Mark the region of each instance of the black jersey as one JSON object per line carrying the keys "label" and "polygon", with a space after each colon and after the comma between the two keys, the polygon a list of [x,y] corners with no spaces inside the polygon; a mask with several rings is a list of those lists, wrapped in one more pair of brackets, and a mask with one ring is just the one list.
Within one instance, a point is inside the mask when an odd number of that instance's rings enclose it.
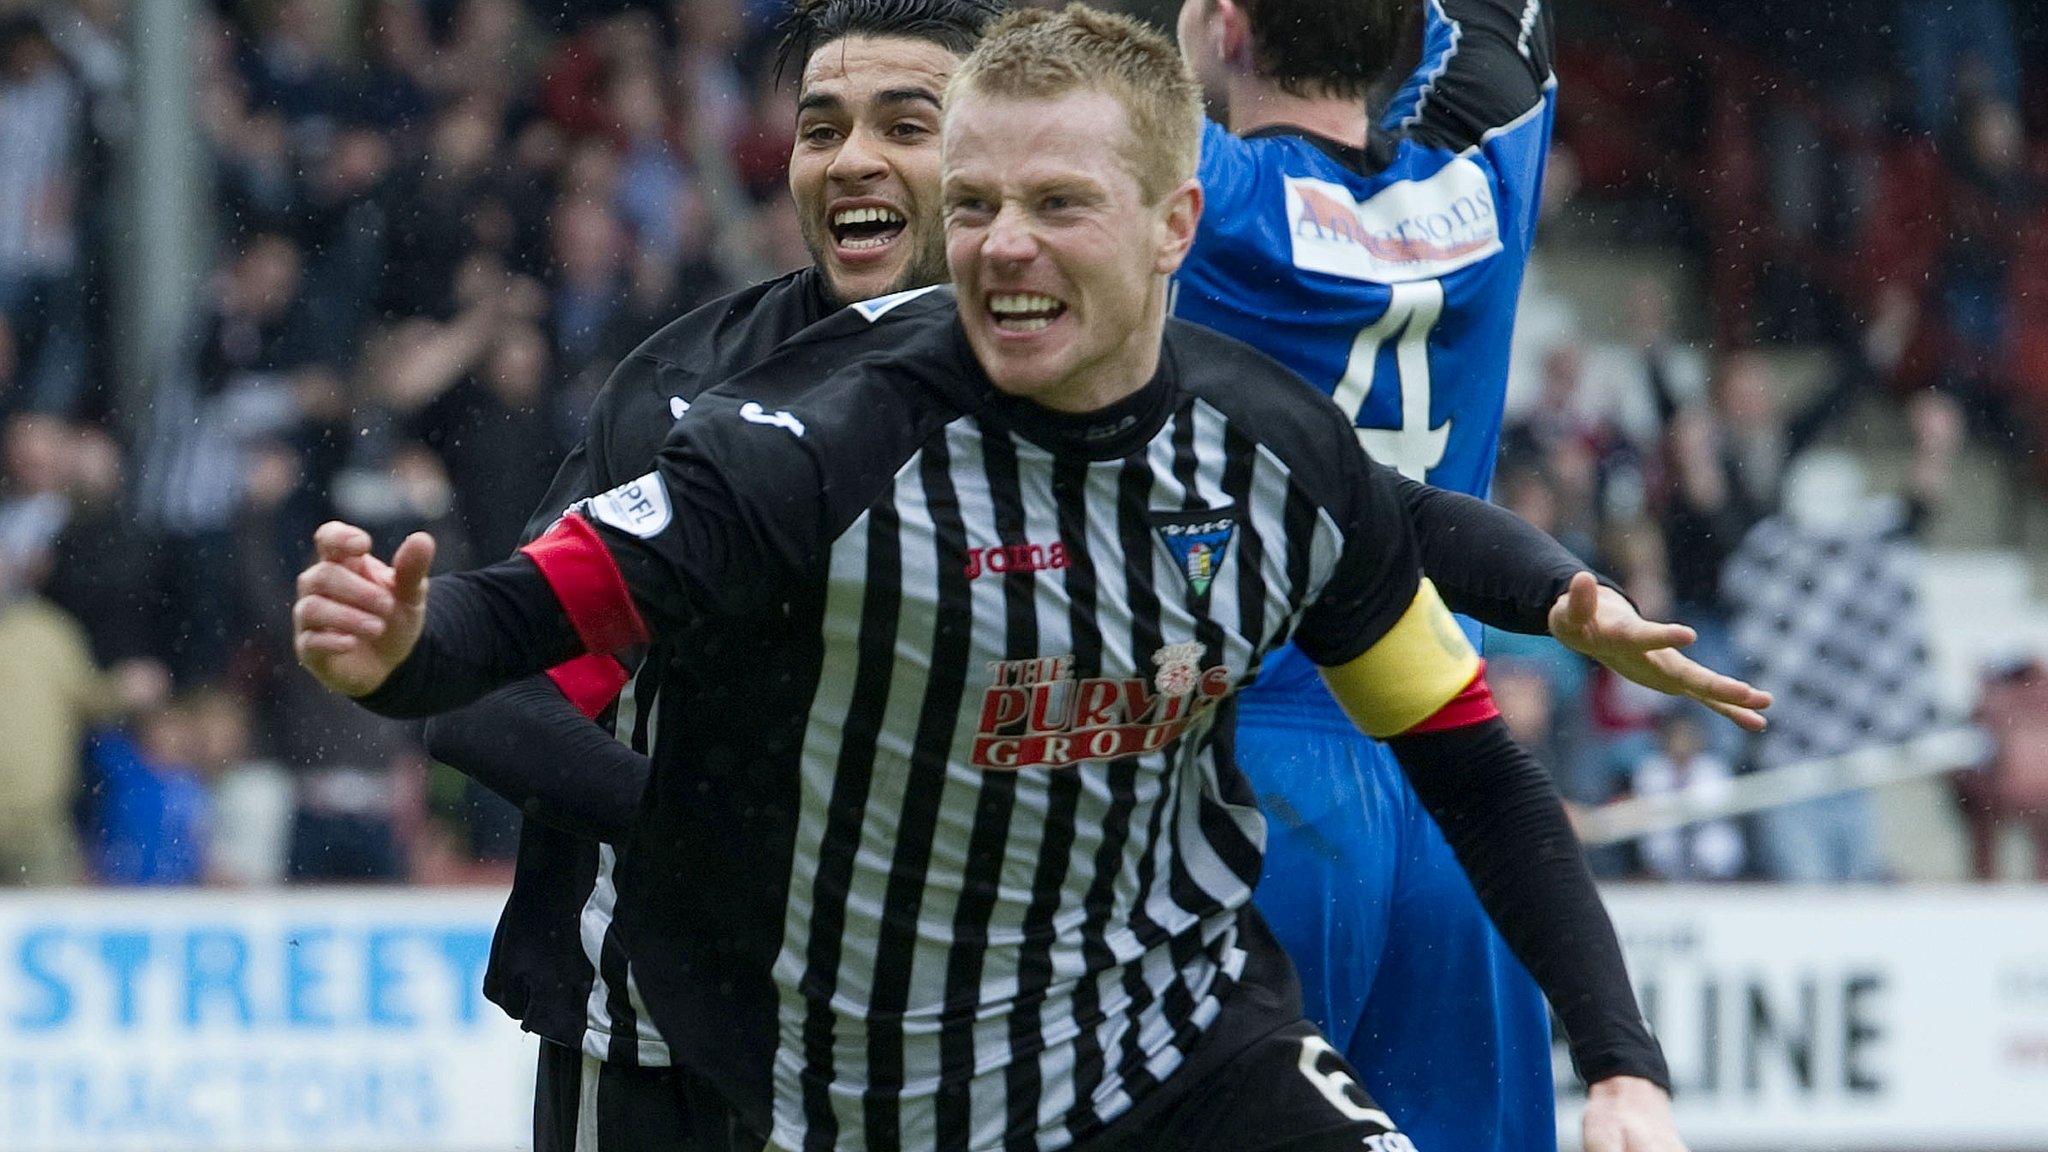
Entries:
{"label": "black jersey", "polygon": [[[786,1148],[1057,1148],[1120,1115],[1179,1067],[1246,969],[1239,917],[1257,879],[1265,824],[1230,755],[1231,696],[1290,638],[1321,663],[1340,664],[1374,646],[1421,597],[1415,548],[1394,479],[1369,466],[1341,415],[1289,372],[1245,346],[1186,324],[1169,324],[1156,377],[1110,410],[1069,418],[994,393],[969,351],[946,289],[850,308],[792,340],[757,368],[700,396],[677,424],[654,472],[597,497],[531,552],[583,644],[612,644],[635,603],[704,691],[663,694],[652,715],[655,779],[619,868],[616,920],[643,996],[682,1059],[714,1076],[741,1112]],[[525,647],[541,656],[575,647],[558,613],[515,611],[551,633]]]}
{"label": "black jersey", "polygon": [[[632,1065],[669,1064],[668,1048],[641,1001],[632,965],[610,925],[617,898],[614,848],[531,819],[523,823],[512,892],[498,924],[484,986],[485,994],[532,1033],[600,1059]],[[759,362],[782,341],[821,319],[834,308],[816,268],[807,268],[705,304],[659,330],[618,365],[591,409],[586,436],[564,461],[526,530],[529,540],[548,529],[570,505],[647,471],[676,420],[701,391]],[[638,668],[604,722],[639,752],[649,748],[645,702],[655,697],[671,664],[659,647]]]}
{"label": "black jersey", "polygon": [[[614,848],[531,819],[524,826],[514,886],[496,937],[484,991],[530,1031],[603,1060],[634,1065],[667,1065],[670,1049],[641,1001],[632,960],[611,925],[619,881]],[[706,305],[663,329],[620,365],[593,408],[587,438],[563,466],[527,533],[538,536],[570,504],[649,469],[670,428],[705,388],[764,359],[779,341],[826,314],[831,307],[818,272],[807,269]],[[1417,528],[1425,563],[1453,605],[1509,629],[1542,631],[1549,602],[1580,564],[1544,536],[1488,504],[1446,495],[1394,476]],[[429,746],[458,766],[487,780],[513,760],[532,756],[536,766],[581,763],[590,746],[566,731],[581,721],[550,689],[540,688],[477,706],[429,726]],[[658,710],[643,705],[663,694],[716,709],[731,696],[731,685],[717,674],[721,660],[679,659],[659,646],[618,696],[618,708],[602,718],[608,730],[643,754],[650,745],[650,722]],[[977,573],[1065,563],[1063,543],[1036,549],[979,549],[968,556]],[[844,330],[811,346],[850,355],[888,346],[900,333],[888,323],[855,337]],[[847,317],[885,317],[894,301],[916,299],[914,295],[856,304]],[[779,641],[772,629],[725,639],[724,649],[747,640],[772,652]],[[1194,564],[1210,552],[1197,533],[1181,532]],[[625,780],[624,766],[614,760],[603,767]]]}

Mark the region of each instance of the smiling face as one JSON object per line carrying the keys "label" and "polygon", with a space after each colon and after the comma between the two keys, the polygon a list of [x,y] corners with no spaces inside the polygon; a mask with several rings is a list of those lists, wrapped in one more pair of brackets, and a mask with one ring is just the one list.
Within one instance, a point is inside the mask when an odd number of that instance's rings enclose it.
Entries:
{"label": "smiling face", "polygon": [[960,58],[940,45],[913,38],[850,36],[821,46],[806,62],[799,92],[798,124],[788,177],[806,245],[839,300],[851,302],[945,280],[944,244],[937,212],[942,93]]}
{"label": "smiling face", "polygon": [[946,121],[944,188],[946,250],[965,331],[978,360],[998,389],[1062,411],[1087,413],[1142,388],[1156,367],[1164,316],[1165,277],[1177,269],[1193,237],[1201,202],[1200,186],[1191,179],[1149,202],[1132,166],[1138,147],[1124,106],[1108,92],[1084,88],[1046,99],[986,95],[970,86],[956,93]]}

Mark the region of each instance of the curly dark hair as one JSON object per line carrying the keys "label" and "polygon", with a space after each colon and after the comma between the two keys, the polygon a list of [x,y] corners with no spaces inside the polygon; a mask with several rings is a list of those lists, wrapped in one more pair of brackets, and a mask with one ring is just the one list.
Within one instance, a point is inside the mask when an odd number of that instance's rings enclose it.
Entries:
{"label": "curly dark hair", "polygon": [[1009,9],[1007,0],[798,0],[781,27],[783,35],[777,61],[778,78],[793,67],[799,75],[813,53],[824,45],[849,36],[900,37],[928,41],[963,56],[973,49],[997,18]]}

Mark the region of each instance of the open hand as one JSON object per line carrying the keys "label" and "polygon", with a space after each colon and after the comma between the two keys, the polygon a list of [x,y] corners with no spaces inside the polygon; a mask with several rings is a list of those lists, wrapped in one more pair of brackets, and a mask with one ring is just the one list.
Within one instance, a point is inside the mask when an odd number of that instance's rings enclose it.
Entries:
{"label": "open hand", "polygon": [[1593,574],[1583,572],[1574,577],[1568,590],[1552,607],[1548,616],[1552,635],[1569,648],[1596,661],[1625,678],[1668,695],[1695,699],[1750,732],[1761,732],[1767,724],[1761,712],[1771,704],[1771,695],[1737,678],[1714,671],[1685,656],[1679,649],[1694,642],[1698,635],[1686,625],[1646,621],[1622,594],[1599,584]]}
{"label": "open hand", "polygon": [[426,533],[415,533],[402,542],[389,565],[370,554],[371,538],[362,528],[332,520],[315,532],[316,560],[297,577],[298,598],[293,606],[294,646],[298,661],[327,687],[355,698],[373,692],[410,654],[423,628],[427,591],[427,573],[435,553],[435,541]]}
{"label": "open hand", "polygon": [[1615,1076],[1597,1082],[1589,1087],[1587,1106],[1582,1119],[1582,1141],[1585,1152],[1687,1152],[1677,1133],[1668,1093],[1649,1080],[1628,1076]]}

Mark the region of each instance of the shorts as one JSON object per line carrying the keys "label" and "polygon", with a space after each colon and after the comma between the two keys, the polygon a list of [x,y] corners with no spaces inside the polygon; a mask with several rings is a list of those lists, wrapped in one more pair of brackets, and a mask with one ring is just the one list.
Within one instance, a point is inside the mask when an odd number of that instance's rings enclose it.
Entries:
{"label": "shorts", "polygon": [[564,1045],[541,1041],[534,1104],[533,1152],[757,1152],[764,1142],[745,1136],[716,1092],[699,1078],[678,1068],[630,1066],[603,1062]]}
{"label": "shorts", "polygon": [[1300,973],[1305,1012],[1358,1071],[1363,1084],[1423,1152],[1535,1152],[1556,1147],[1555,1105],[1548,1007],[1538,987],[1494,928],[1451,849],[1386,748],[1362,736],[1326,702],[1322,709],[1277,705],[1240,711],[1235,752],[1268,818],[1268,844],[1256,903]]}
{"label": "shorts", "polygon": [[1300,1016],[1298,991],[1291,971],[1256,912],[1248,909],[1242,918],[1243,941],[1250,955],[1244,978],[1226,999],[1216,1021],[1180,1069],[1100,1134],[1080,1141],[1075,1152],[1415,1152],[1415,1148],[1367,1093],[1347,1061],[1315,1027]]}

